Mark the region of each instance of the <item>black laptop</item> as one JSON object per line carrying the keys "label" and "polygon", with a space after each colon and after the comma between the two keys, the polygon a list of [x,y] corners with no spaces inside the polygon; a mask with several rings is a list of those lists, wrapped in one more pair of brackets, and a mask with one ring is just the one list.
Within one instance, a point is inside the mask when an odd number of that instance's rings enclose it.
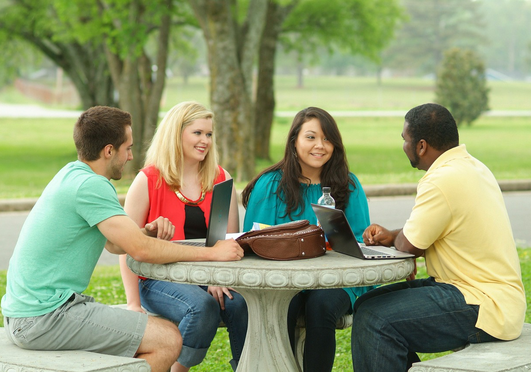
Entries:
{"label": "black laptop", "polygon": [[224,240],[226,237],[233,185],[233,179],[229,179],[214,185],[211,202],[209,222],[205,239],[178,240],[172,242],[180,244],[205,247],[213,247],[218,240]]}
{"label": "black laptop", "polygon": [[362,244],[358,243],[345,215],[342,210],[329,208],[314,204],[311,205],[319,221],[331,246],[334,251],[355,257],[361,259],[401,259],[414,257],[414,255],[406,252],[402,252],[395,249],[382,246],[372,246],[368,247]]}

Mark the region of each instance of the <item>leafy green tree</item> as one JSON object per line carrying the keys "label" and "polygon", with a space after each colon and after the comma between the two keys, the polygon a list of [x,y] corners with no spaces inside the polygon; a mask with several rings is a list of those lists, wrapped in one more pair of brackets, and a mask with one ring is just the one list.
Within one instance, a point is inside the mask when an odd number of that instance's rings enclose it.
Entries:
{"label": "leafy green tree", "polygon": [[486,84],[485,67],[483,62],[477,54],[470,50],[464,50],[457,48],[453,48],[445,53],[444,59],[437,76],[436,91],[436,102],[448,108],[454,117],[458,125],[465,123],[469,125],[478,118],[481,114],[489,109],[488,104],[488,97],[489,89]]}
{"label": "leafy green tree", "polygon": [[127,172],[134,173],[142,165],[147,144],[152,137],[158,121],[160,103],[165,85],[169,43],[171,28],[176,25],[195,23],[190,8],[177,0],[1,0],[0,25],[1,29],[35,46],[66,72],[76,87],[85,108],[100,104],[115,105],[131,113],[134,121],[133,132],[136,144],[133,149],[134,160],[128,163]]}
{"label": "leafy green tree", "polygon": [[[131,113],[134,122],[133,133],[137,146],[133,146],[134,158],[125,170],[129,173],[135,173],[142,166],[146,148],[153,135],[157,124],[161,100],[165,84],[168,51],[172,19],[178,12],[173,9],[174,0],[53,0],[53,6],[61,21],[61,28],[55,34],[71,38],[82,44],[88,42],[103,47],[103,55],[115,89],[118,94],[118,103],[120,108]],[[153,40],[153,49],[150,53],[147,48]]]}
{"label": "leafy green tree", "polygon": [[208,60],[210,72],[210,90],[211,108],[216,113],[217,137],[220,153],[220,161],[233,175],[237,181],[249,180],[254,174],[255,134],[254,129],[253,70],[265,24],[268,0],[237,1],[233,0],[188,0],[203,31],[208,50]]}
{"label": "leafy green tree", "polygon": [[[0,15],[0,45],[4,51],[8,51],[15,47],[21,49],[21,45],[28,43],[47,57],[67,74],[77,90],[84,108],[100,104],[116,105],[113,95],[113,86],[101,44],[88,41],[80,42],[65,34],[61,36],[60,33],[64,28],[52,0],[2,0]],[[9,59],[10,53],[3,53],[2,59]],[[15,60],[19,60],[23,54],[19,54]],[[81,22],[79,18],[74,19]]]}
{"label": "leafy green tree", "polygon": [[308,56],[315,60],[325,47],[328,52],[339,51],[355,55],[362,55],[379,62],[379,53],[392,38],[397,23],[403,14],[397,0],[279,0],[268,2],[266,26],[262,35],[258,60],[257,94],[255,108],[255,141],[256,155],[261,158],[269,159],[269,140],[275,105],[274,86],[275,57],[279,44],[285,49],[295,52],[299,57]]}
{"label": "leafy green tree", "polygon": [[17,39],[12,38],[5,32],[0,32],[0,45],[2,49],[2,53],[0,55],[0,64],[3,68],[0,68],[0,89],[6,85],[11,85],[16,78],[27,75],[38,69],[42,62],[42,54],[35,48],[30,45]]}

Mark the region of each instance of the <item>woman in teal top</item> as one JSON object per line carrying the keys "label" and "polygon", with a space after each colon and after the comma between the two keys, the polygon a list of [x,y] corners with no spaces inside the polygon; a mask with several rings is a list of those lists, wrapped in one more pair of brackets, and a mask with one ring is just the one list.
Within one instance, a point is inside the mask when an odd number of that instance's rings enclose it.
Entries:
{"label": "woman in teal top", "polygon": [[[322,194],[322,186],[329,186],[337,208],[344,211],[357,239],[362,242],[362,233],[370,223],[368,206],[366,196],[356,176],[349,169],[340,132],[335,121],[328,112],[316,107],[309,107],[297,113],[289,130],[284,159],[260,173],[243,191],[242,198],[246,211],[244,222],[244,231],[250,230],[254,222],[273,225],[306,218],[313,224],[317,224],[317,219],[311,207],[311,203],[316,203]],[[353,288],[302,291],[296,295],[290,304],[288,316],[288,324],[290,339],[294,348],[294,331],[297,317],[304,313],[306,332],[303,365],[304,372],[332,370],[335,352],[335,328],[338,318],[351,312],[355,299],[374,287],[355,287]]]}

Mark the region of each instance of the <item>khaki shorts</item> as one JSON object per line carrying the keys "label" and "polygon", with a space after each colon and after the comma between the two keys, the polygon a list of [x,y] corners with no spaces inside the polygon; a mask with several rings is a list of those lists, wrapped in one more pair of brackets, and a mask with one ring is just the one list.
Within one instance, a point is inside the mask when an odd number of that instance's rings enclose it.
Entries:
{"label": "khaki shorts", "polygon": [[9,339],[20,348],[39,350],[84,350],[99,353],[120,356],[131,357],[135,356],[144,334],[148,318],[147,314],[112,307],[95,302],[92,297],[78,294],[73,294],[68,301],[57,309],[47,314],[35,317],[17,318],[5,318],[5,326]]}

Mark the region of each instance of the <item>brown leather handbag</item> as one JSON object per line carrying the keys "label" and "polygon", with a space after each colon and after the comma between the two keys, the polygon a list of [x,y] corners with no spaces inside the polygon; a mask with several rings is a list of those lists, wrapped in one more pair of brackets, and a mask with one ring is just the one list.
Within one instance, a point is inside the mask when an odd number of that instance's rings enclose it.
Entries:
{"label": "brown leather handbag", "polygon": [[250,231],[239,236],[236,240],[244,250],[247,253],[253,252],[263,258],[274,260],[293,260],[318,257],[325,254],[326,251],[324,233],[319,226],[309,224],[309,220],[299,220],[283,224],[268,227],[260,230]]}

